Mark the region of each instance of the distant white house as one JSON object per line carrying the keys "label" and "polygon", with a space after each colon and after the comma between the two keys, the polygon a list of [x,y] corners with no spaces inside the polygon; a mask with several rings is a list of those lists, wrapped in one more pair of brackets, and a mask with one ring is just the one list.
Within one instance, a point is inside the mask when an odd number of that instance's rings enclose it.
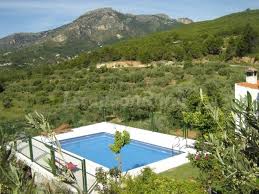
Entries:
{"label": "distant white house", "polygon": [[247,92],[249,92],[251,94],[253,102],[254,100],[259,101],[259,82],[257,79],[257,70],[253,68],[249,68],[246,72],[246,82],[236,83],[235,86],[235,99],[239,100],[243,99],[247,96]]}

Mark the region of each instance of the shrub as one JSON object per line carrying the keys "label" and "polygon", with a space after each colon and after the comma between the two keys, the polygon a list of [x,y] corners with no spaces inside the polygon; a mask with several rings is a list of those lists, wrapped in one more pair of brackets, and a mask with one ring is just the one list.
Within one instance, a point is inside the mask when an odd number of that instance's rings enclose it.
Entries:
{"label": "shrub", "polygon": [[202,101],[207,111],[204,112],[204,116],[209,115],[214,121],[216,130],[207,134],[203,134],[196,143],[196,149],[198,152],[190,157],[193,164],[199,168],[202,173],[200,177],[204,177],[201,182],[210,190],[219,190],[224,193],[258,193],[258,170],[259,172],[258,164],[259,158],[257,152],[259,149],[259,144],[258,139],[259,135],[258,130],[258,122],[257,109],[254,105],[251,95],[248,92],[247,98],[242,101],[235,100],[232,109],[231,116],[226,114],[220,116],[218,107],[214,107],[209,103],[204,101],[204,96],[202,96]]}
{"label": "shrub", "polygon": [[12,99],[8,98],[4,98],[6,99],[3,99],[3,104],[4,108],[11,108],[13,106]]}
{"label": "shrub", "polygon": [[119,194],[133,194],[131,193],[140,194],[155,194],[159,193],[164,194],[205,194],[205,193],[201,186],[197,182],[193,181],[194,182],[178,180],[170,179],[166,177],[156,174],[149,168],[145,168],[139,176],[135,177],[127,176],[127,175],[120,178],[114,169],[106,172],[101,169],[99,169],[96,175],[98,183],[100,183],[97,188],[97,191],[101,194],[110,194],[114,193]]}
{"label": "shrub", "polygon": [[221,48],[223,45],[223,39],[220,37],[210,36],[205,40],[204,45],[207,50],[208,55],[209,54],[216,55],[220,54],[221,50]]}

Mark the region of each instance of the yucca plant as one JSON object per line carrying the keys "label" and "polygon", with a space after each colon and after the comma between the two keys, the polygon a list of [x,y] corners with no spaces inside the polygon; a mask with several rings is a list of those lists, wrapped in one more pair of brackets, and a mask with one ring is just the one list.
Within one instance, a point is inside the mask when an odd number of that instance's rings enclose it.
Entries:
{"label": "yucca plant", "polygon": [[0,165],[3,166],[7,164],[8,164],[9,159],[12,151],[12,144],[9,143],[11,142],[16,138],[16,134],[13,130],[13,128],[11,128],[9,124],[5,124],[5,125],[0,126]]}
{"label": "yucca plant", "polygon": [[31,194],[36,193],[37,189],[37,188],[34,182],[34,175],[31,179],[27,179],[29,178],[27,172],[25,171],[21,168],[23,166],[18,166],[18,167],[10,163],[5,169],[1,166],[0,165],[0,170],[1,174],[5,177],[5,183],[7,192],[9,192],[15,194],[22,193]]}
{"label": "yucca plant", "polygon": [[[43,114],[41,114],[35,111],[35,113],[26,115],[26,118],[30,128],[40,131],[45,133],[43,134],[47,134],[47,142],[44,143],[50,144],[47,149],[53,149],[55,148],[61,158],[62,162],[66,165],[66,161],[65,158],[61,149],[61,146],[59,141],[56,137],[56,133],[55,132]],[[55,164],[55,158],[50,158],[52,159],[47,159],[47,163],[52,171],[53,173],[53,169],[57,168],[58,169],[56,174],[55,174],[59,180],[65,183],[69,184],[73,186],[77,189],[78,192],[81,192],[75,176],[72,171],[66,168],[58,168]]]}
{"label": "yucca plant", "polygon": [[[34,175],[31,174],[30,168],[21,162],[16,159],[13,148],[16,138],[22,136],[15,130],[16,128],[11,124],[6,123],[6,124],[0,126],[0,193],[9,194],[14,194],[18,193],[24,194],[47,193],[69,193],[65,190],[60,188],[56,184],[50,183],[46,184],[49,186],[44,185],[36,184]],[[40,123],[37,121],[40,130],[43,128],[45,129],[50,125],[45,123]],[[40,117],[43,118],[45,117]]]}

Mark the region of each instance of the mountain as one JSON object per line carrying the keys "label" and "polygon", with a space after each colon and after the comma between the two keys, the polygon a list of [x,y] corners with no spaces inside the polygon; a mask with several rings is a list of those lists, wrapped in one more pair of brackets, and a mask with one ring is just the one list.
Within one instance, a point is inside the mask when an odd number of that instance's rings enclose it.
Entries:
{"label": "mountain", "polygon": [[181,25],[168,31],[154,33],[146,36],[123,41],[95,50],[95,52],[87,53],[82,53],[77,59],[66,62],[75,65],[88,65],[118,60],[119,61],[140,61],[145,64],[150,64],[155,61],[167,61],[171,62],[180,61],[192,61],[190,60],[202,61],[206,60],[217,61],[237,59],[240,61],[253,61],[258,64],[259,64],[259,10],[250,10],[232,14],[212,20],[194,23],[187,25]]}
{"label": "mountain", "polygon": [[180,23],[186,24],[190,24],[193,23],[193,20],[192,20],[188,18],[179,18],[176,20]]}
{"label": "mountain", "polygon": [[28,63],[43,61],[51,61],[50,59],[62,58],[75,55],[82,51],[88,50],[121,40],[145,35],[151,33],[170,29],[181,24],[183,20],[178,21],[169,17],[169,16],[163,14],[151,15],[140,15],[124,14],[109,8],[103,8],[87,12],[71,23],[52,30],[36,33],[19,33],[8,36],[4,38],[0,39],[0,50],[3,56],[0,59],[0,61],[19,63],[27,62]]}

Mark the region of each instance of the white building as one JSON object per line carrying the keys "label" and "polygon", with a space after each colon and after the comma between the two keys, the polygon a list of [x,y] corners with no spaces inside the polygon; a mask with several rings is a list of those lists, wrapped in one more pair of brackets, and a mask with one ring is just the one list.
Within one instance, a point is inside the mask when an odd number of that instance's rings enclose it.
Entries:
{"label": "white building", "polygon": [[249,68],[246,72],[246,82],[236,83],[235,86],[235,99],[236,99],[240,100],[245,98],[248,92],[251,94],[253,102],[254,100],[258,100],[259,102],[259,82],[257,79],[257,70],[253,68]]}

